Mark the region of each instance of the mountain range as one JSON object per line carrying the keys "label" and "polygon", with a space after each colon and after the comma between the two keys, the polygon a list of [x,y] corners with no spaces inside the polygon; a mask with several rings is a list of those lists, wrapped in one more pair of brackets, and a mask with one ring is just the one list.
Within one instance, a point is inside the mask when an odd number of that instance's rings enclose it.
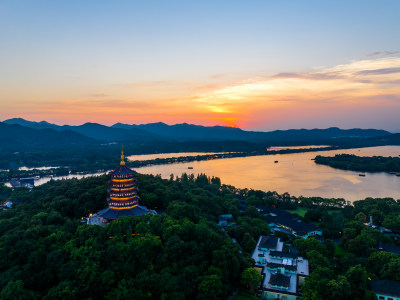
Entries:
{"label": "mountain range", "polygon": [[341,129],[334,127],[323,129],[302,129],[278,130],[269,132],[247,131],[241,129],[221,126],[202,126],[183,123],[184,124],[168,125],[162,122],[138,125],[117,123],[111,126],[107,126],[95,123],[87,123],[77,126],[52,124],[45,121],[39,122],[28,121],[20,118],[14,118],[0,122],[0,136],[2,143],[0,150],[14,150],[24,146],[32,148],[43,147],[63,147],[77,145],[81,146],[115,142],[124,143],[164,141],[173,142],[198,141],[242,141],[254,143],[262,143],[266,145],[303,145],[312,143],[321,144],[334,144],[377,139],[382,142],[381,136],[388,141],[398,141],[399,137],[385,130],[369,129]]}

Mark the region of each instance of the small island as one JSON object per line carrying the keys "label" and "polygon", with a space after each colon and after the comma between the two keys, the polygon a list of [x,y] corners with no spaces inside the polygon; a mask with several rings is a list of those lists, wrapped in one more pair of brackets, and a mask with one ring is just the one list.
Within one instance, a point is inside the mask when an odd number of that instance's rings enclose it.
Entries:
{"label": "small island", "polygon": [[366,157],[362,157],[354,155],[346,154],[338,154],[333,157],[328,157],[319,155],[315,157],[315,163],[327,165],[331,167],[346,170],[365,172],[386,172],[395,174],[400,173],[400,157],[384,157],[380,156]]}

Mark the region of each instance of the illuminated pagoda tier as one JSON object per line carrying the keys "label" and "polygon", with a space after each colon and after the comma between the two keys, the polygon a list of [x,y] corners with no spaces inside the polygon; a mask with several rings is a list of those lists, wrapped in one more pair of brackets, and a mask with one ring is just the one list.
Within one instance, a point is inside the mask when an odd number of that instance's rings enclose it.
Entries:
{"label": "illuminated pagoda tier", "polygon": [[140,199],[137,193],[138,190],[136,186],[137,181],[135,177],[136,172],[125,165],[124,155],[122,150],[121,155],[121,161],[119,166],[114,170],[110,172],[111,178],[109,182],[109,191],[108,189],[109,196],[107,200],[109,207],[100,211],[98,215],[104,219],[113,220],[123,216],[137,216],[155,212],[139,205],[139,201]]}

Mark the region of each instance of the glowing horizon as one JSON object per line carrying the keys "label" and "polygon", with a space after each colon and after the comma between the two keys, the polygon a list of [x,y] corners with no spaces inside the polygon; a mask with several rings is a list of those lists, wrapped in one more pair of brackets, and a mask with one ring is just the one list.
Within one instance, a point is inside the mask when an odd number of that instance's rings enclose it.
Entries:
{"label": "glowing horizon", "polygon": [[168,124],[188,123],[208,126],[221,125],[261,131],[295,128],[325,128],[334,126],[342,128],[374,128],[400,132],[400,42],[392,38],[400,32],[396,12],[400,7],[396,1],[387,1],[384,6],[372,1],[357,1],[353,6],[344,1],[323,4],[311,0],[305,5],[288,1],[273,3],[261,1],[250,4],[226,2],[181,3],[167,4],[161,1],[141,2],[120,2],[116,5],[101,1],[38,4],[22,0],[23,6],[7,0],[0,7],[0,31],[4,37],[4,46],[0,51],[0,120],[19,117],[29,120],[74,125],[92,122],[108,125],[117,123],[138,124],[161,122]]}

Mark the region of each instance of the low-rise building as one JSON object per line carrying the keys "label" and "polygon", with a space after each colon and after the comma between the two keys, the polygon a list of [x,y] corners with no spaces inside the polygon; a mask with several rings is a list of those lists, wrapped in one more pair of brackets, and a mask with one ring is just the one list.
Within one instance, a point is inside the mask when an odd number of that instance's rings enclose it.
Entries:
{"label": "low-rise building", "polygon": [[7,200],[2,203],[0,203],[0,209],[8,209],[12,208],[13,204],[14,204],[13,201],[9,200]]}
{"label": "low-rise building", "polygon": [[263,214],[265,219],[269,225],[272,231],[282,231],[294,236],[299,237],[305,238],[319,236],[323,235],[321,229],[316,226],[312,224],[308,224],[303,222],[298,218],[289,212],[285,210],[276,208],[271,208],[264,206],[259,206],[257,207],[261,214]]}
{"label": "low-rise building", "polygon": [[299,298],[299,286],[304,284],[305,277],[309,275],[308,260],[301,257],[296,253],[288,252],[284,252],[283,249],[284,244],[279,238],[272,236],[260,236],[255,249],[253,252],[252,257],[256,262],[255,268],[259,270],[263,276],[261,287],[262,299],[280,299],[293,300]]}
{"label": "low-rise building", "polygon": [[387,244],[380,242],[378,244],[378,249],[379,251],[383,251],[398,255],[400,255],[400,246],[393,245]]}
{"label": "low-rise building", "polygon": [[11,186],[14,187],[26,187],[32,189],[34,186],[35,182],[35,178],[20,178],[19,180],[13,179],[10,182]]}
{"label": "low-rise building", "polygon": [[234,219],[232,215],[233,214],[224,214],[219,216],[219,220],[218,225],[224,228],[234,223]]}
{"label": "low-rise building", "polygon": [[376,295],[378,300],[400,300],[400,282],[398,281],[386,280],[371,280],[370,283],[370,288]]}

